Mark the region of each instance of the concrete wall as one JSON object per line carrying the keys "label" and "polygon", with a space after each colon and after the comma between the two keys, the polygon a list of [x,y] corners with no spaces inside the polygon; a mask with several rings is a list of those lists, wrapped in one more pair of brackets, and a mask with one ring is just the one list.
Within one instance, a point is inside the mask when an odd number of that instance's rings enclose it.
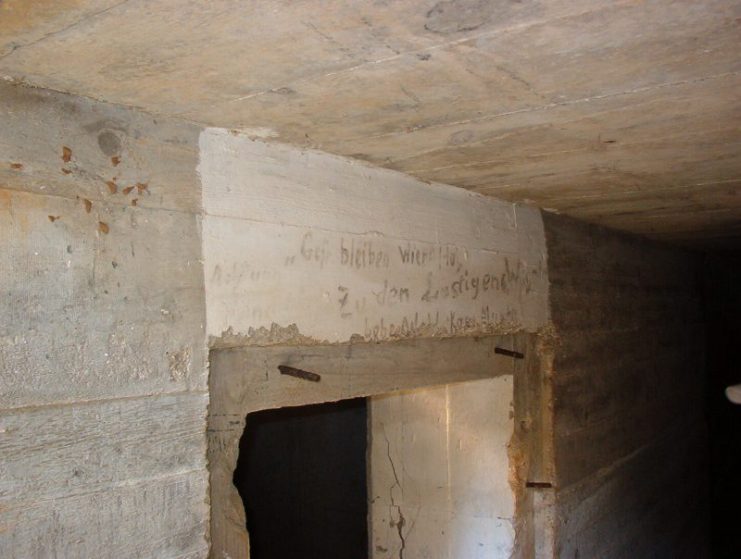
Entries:
{"label": "concrete wall", "polygon": [[555,216],[544,215],[548,250],[552,318],[558,340],[553,367],[554,426],[557,518],[556,557],[701,557],[705,555],[705,424],[703,412],[703,339],[698,288],[698,261],[689,254],[663,248],[649,242]]}
{"label": "concrete wall", "polygon": [[541,328],[547,320],[547,289],[544,240],[540,213],[532,208],[520,207],[444,185],[428,184],[396,172],[374,168],[351,160],[280,145],[269,145],[220,129],[207,129],[200,136],[204,216],[204,251],[209,335],[216,337],[246,336],[265,343],[259,331],[295,324],[302,338],[331,343],[346,341],[354,336],[375,341],[404,338],[476,334]]}
{"label": "concrete wall", "polygon": [[440,559],[509,558],[513,550],[515,534],[515,498],[510,483],[509,445],[513,434],[512,375],[376,397],[370,399],[371,431],[369,478],[371,557],[377,559],[434,557]]}
{"label": "concrete wall", "polygon": [[[525,378],[501,369],[500,361],[469,363],[458,379],[493,376],[474,389],[463,385],[392,397],[374,404],[373,488],[379,489],[374,509],[374,549],[380,558],[405,544],[410,554],[424,554],[428,538],[452,518],[448,555],[520,552],[516,540],[525,480],[548,496],[556,486],[554,548],[542,545],[553,526],[545,515],[532,519],[537,552],[567,557],[701,554],[703,429],[697,401],[701,353],[694,262],[688,255],[549,215],[545,233],[539,212],[331,156],[253,141],[227,131],[158,120],[139,112],[3,83],[0,87],[0,271],[0,548],[3,556],[202,557],[207,553],[209,516],[206,464],[207,348],[281,345],[280,357],[321,345],[338,371],[332,394],[376,394],[394,387],[392,356],[444,351],[435,337],[544,332],[551,315],[557,344],[538,349]],[[353,351],[369,364],[382,363],[377,382],[364,369],[361,376],[346,375],[342,359],[354,364]],[[280,378],[274,400],[300,403],[300,388]],[[430,384],[414,359],[405,363],[404,386]],[[448,383],[459,371],[441,366],[458,358],[440,354],[431,372]],[[500,471],[507,463],[527,478],[486,477],[480,463]],[[423,338],[438,345],[390,349],[389,344]],[[538,434],[516,449],[505,446],[527,431]],[[456,547],[471,534],[479,535],[475,550]],[[389,456],[408,473],[389,477]],[[554,395],[554,416],[549,418],[550,390]],[[554,440],[555,474],[548,446]],[[509,417],[512,401],[524,403]],[[443,476],[445,495],[434,485]],[[466,462],[471,453],[483,462]]]}
{"label": "concrete wall", "polygon": [[[209,514],[206,463],[207,351],[209,338],[213,347],[283,344],[286,348],[359,341],[387,343],[405,339],[535,332],[546,326],[548,289],[543,228],[539,212],[331,156],[257,142],[224,130],[206,130],[83,99],[4,84],[0,86],[0,239],[0,316],[0,545],[3,556],[160,557],[203,557],[208,549]],[[513,399],[512,375],[495,383],[496,419],[492,425],[498,464],[506,461],[501,442],[512,436],[512,422],[503,418]],[[484,351],[486,359],[461,372],[452,367],[437,373],[446,379],[501,375],[497,359],[510,359]],[[489,410],[464,421],[472,429],[490,424]],[[396,385],[388,369],[374,389]],[[508,512],[515,494],[497,488]],[[373,360],[387,350],[380,344]],[[357,392],[351,383],[343,393]]]}
{"label": "concrete wall", "polygon": [[207,402],[204,331],[205,317],[199,219],[199,187],[196,174],[197,129],[187,125],[158,122],[146,115],[77,98],[0,84],[0,395],[0,554],[4,557],[201,557],[206,553],[208,518],[204,428]]}

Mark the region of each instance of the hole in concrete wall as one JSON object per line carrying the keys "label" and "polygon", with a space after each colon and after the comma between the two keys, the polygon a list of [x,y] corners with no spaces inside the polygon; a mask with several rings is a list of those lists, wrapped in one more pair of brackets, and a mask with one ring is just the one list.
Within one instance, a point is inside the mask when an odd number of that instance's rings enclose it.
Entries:
{"label": "hole in concrete wall", "polygon": [[259,411],[247,415],[245,431],[240,441],[240,452],[233,480],[244,503],[250,540],[250,559],[283,559],[287,558],[318,559],[366,557],[368,547],[366,469],[367,435],[367,403],[363,397],[338,402]]}

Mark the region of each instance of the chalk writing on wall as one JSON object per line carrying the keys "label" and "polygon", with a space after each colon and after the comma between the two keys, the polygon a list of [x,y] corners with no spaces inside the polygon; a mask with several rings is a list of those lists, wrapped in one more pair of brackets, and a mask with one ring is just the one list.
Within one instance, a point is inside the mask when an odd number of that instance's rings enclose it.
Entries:
{"label": "chalk writing on wall", "polygon": [[515,254],[443,244],[401,241],[378,234],[354,235],[270,224],[228,221],[229,229],[246,229],[238,234],[230,234],[217,219],[210,223],[208,234],[217,239],[222,237],[230,242],[214,242],[212,249],[219,252],[210,259],[214,264],[206,272],[212,290],[229,304],[219,310],[220,327],[234,329],[296,323],[304,334],[331,341],[339,341],[358,334],[369,340],[496,331],[514,327],[522,322],[523,303],[540,287],[542,272],[539,262],[529,264]]}
{"label": "chalk writing on wall", "polygon": [[516,328],[537,329],[545,325],[548,317],[544,230],[540,211],[440,184],[426,183],[394,171],[368,167],[358,162],[279,144],[266,144],[223,129],[208,128],[199,137],[199,168],[203,200],[203,244],[208,334],[218,336],[230,327],[234,333],[295,324],[303,336],[330,341],[347,341],[353,334],[376,339],[404,336],[445,335]]}

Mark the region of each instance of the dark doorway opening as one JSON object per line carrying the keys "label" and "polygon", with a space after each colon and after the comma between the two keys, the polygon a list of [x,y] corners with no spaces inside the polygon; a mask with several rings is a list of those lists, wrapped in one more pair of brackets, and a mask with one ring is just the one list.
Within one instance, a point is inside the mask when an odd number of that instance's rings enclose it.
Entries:
{"label": "dark doorway opening", "polygon": [[366,455],[367,449],[367,399],[359,398],[331,403],[260,411],[247,415],[245,431],[240,441],[240,453],[233,480],[244,502],[250,543],[250,559],[338,559],[366,557],[368,548]]}

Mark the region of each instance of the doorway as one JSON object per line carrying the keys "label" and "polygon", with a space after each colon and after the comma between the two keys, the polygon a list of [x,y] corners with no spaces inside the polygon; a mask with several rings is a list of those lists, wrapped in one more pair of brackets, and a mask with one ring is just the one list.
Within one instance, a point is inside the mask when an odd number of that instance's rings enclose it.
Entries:
{"label": "doorway", "polygon": [[234,475],[234,482],[244,503],[250,540],[250,559],[338,559],[367,556],[368,543],[366,462],[367,444],[367,406],[365,397],[336,402],[258,411],[247,415],[246,426],[240,441],[239,457]]}
{"label": "doorway", "polygon": [[[366,468],[352,466],[363,492],[364,519],[368,548],[344,556],[383,559],[414,554],[417,547],[433,545],[425,535],[434,531],[448,544],[455,538],[476,544],[476,554],[491,545],[477,535],[486,536],[496,548],[507,534],[511,548],[513,531],[505,524],[513,517],[507,441],[520,435],[513,428],[521,423],[516,416],[540,406],[540,398],[524,400],[513,409],[515,393],[513,379],[537,379],[537,374],[523,374],[527,371],[540,371],[532,334],[474,337],[415,339],[380,343],[357,342],[303,346],[241,346],[210,349],[208,449],[211,495],[210,557],[244,559],[261,557],[252,552],[255,526],[250,517],[261,514],[245,499],[261,509],[273,500],[288,500],[273,490],[250,496],[243,484],[249,479],[247,457],[258,455],[247,438],[263,417],[304,413],[321,403],[371,397],[366,413],[373,426],[356,417],[364,434],[354,436],[355,454],[366,460]],[[478,472],[457,465],[474,464],[469,455],[482,445],[494,449],[499,465],[486,469],[487,480],[496,479],[502,490],[486,502],[509,503],[507,511],[488,511],[488,521],[481,523],[481,509],[471,497],[484,494],[478,484],[473,494],[468,487]],[[489,379],[496,402],[485,395],[482,385],[451,391],[448,399],[407,397],[403,394],[439,386]],[[315,467],[310,461],[279,462],[276,467],[289,469],[282,482],[309,474]],[[284,539],[294,537],[286,528],[285,508],[272,512],[272,525]],[[325,532],[319,541],[332,541],[337,523],[326,519],[311,529]],[[401,407],[379,408],[374,404],[380,394],[387,403],[397,402]],[[528,358],[516,359],[497,348],[512,348]],[[333,455],[321,438],[312,445],[323,449],[328,457]],[[282,373],[286,366],[306,374],[299,377]],[[319,512],[307,520],[307,525],[329,515]],[[493,446],[492,429],[501,435],[500,443]],[[475,526],[459,522],[464,512]],[[339,510],[339,505],[327,504],[325,510]],[[311,419],[301,420],[308,429]],[[423,431],[431,436],[415,436]],[[327,469],[342,463],[335,461]]]}

